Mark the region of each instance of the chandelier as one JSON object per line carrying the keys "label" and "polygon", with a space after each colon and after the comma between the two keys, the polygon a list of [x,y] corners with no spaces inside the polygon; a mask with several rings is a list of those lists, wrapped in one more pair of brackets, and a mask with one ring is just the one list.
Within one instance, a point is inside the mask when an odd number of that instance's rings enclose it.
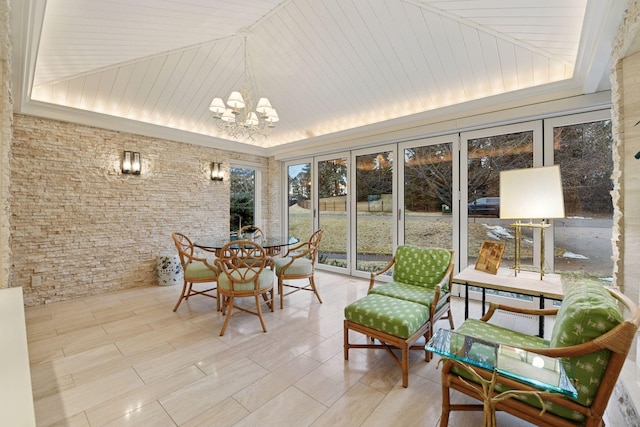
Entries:
{"label": "chandelier", "polygon": [[225,104],[222,98],[218,97],[214,97],[209,107],[212,112],[218,128],[229,136],[235,138],[245,138],[254,139],[254,136],[259,135],[266,138],[272,131],[279,119],[277,112],[272,106],[268,98],[259,98],[254,112],[249,92],[247,88],[247,38],[246,33],[243,40],[244,54],[244,87],[237,91],[232,91]]}

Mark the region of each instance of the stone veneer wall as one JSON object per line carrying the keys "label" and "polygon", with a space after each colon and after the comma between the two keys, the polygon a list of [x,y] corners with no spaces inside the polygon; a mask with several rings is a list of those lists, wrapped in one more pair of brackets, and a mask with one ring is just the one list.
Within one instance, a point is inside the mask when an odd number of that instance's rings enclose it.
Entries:
{"label": "stone veneer wall", "polygon": [[9,200],[9,184],[10,180],[9,165],[9,157],[11,146],[12,112],[13,108],[12,97],[11,70],[11,48],[9,26],[9,0],[0,0],[0,123],[0,251],[0,288],[5,288],[9,286],[9,272],[10,260],[9,237],[10,233],[9,222],[10,205]]}
{"label": "stone veneer wall", "polygon": [[612,53],[612,62],[613,66],[611,75],[612,93],[612,115],[614,146],[613,151],[614,168],[613,175],[614,189],[612,193],[614,208],[613,244],[615,266],[614,270],[616,283],[624,293],[636,302],[640,302],[640,264],[637,257],[640,252],[640,161],[633,157],[640,149],[640,126],[634,126],[640,119],[640,44],[640,1],[630,1],[624,22],[619,31],[616,44]]}
{"label": "stone veneer wall", "polygon": [[[633,157],[640,149],[640,125],[634,126],[640,119],[640,41],[640,1],[629,1],[624,23],[619,30],[616,44],[611,55],[613,67],[611,75],[612,93],[612,118],[614,145],[613,150],[614,170],[612,176],[614,187],[612,194],[614,209],[613,240],[614,276],[616,285],[635,302],[640,302],[640,264],[637,257],[640,252],[640,161]],[[610,425],[629,426],[639,426],[640,422],[637,409],[640,405],[640,355],[637,340],[630,352],[629,357],[614,391],[611,401],[616,402],[618,411],[610,406],[607,411]]]}
{"label": "stone veneer wall", "polygon": [[[262,207],[268,232],[278,233],[277,220],[271,218],[278,210],[278,165],[273,159],[113,131],[17,114],[14,118],[13,142],[11,153],[11,248],[12,254],[11,287],[24,287],[25,305],[35,305],[116,290],[155,284],[155,260],[160,253],[175,251],[170,234],[174,231],[181,231],[193,238],[229,232],[229,163],[234,160],[248,161],[260,164],[264,172],[262,191],[264,203]],[[123,150],[140,151],[142,159],[142,172],[140,176],[124,175],[119,171]],[[213,160],[223,162],[226,178],[222,183],[209,180],[210,164]]]}

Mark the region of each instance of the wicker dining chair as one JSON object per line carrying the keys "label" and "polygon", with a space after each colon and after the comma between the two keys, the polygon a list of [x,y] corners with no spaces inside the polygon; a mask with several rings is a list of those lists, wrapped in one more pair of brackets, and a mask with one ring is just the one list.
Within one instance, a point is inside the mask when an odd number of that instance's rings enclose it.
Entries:
{"label": "wicker dining chair", "polygon": [[175,232],[171,234],[179,255],[184,277],[182,290],[179,298],[173,309],[174,313],[178,308],[182,301],[187,299],[193,295],[201,295],[217,299],[216,304],[217,311],[221,308],[216,286],[205,289],[194,289],[192,285],[203,283],[213,283],[217,282],[218,276],[218,270],[213,260],[195,256],[193,243],[187,236],[181,233]]}
{"label": "wicker dining chair", "polygon": [[[318,291],[314,280],[315,266],[317,261],[319,245],[322,237],[323,230],[319,229],[313,233],[308,241],[302,242],[289,248],[285,254],[280,258],[275,259],[274,263],[276,275],[278,279],[278,290],[280,298],[280,307],[282,310],[284,297],[301,290],[313,291],[319,302],[323,303]],[[298,279],[308,279],[310,284],[304,285],[296,285],[289,283],[285,283],[286,280],[295,280]],[[284,291],[284,286],[290,288],[286,294]]]}
{"label": "wicker dining chair", "polygon": [[[257,243],[249,240],[238,240],[227,243],[220,251],[216,263],[219,269],[218,284],[218,289],[222,302],[221,309],[226,318],[220,332],[220,337],[224,334],[231,318],[242,313],[238,312],[233,313],[233,309],[255,315],[259,318],[263,331],[267,332],[262,313],[260,297],[264,299],[269,308],[273,311],[274,291],[274,272],[266,267],[268,262],[265,249]],[[254,297],[256,308],[255,311],[235,305],[235,298]]]}
{"label": "wicker dining chair", "polygon": [[265,235],[263,231],[260,227],[253,225],[244,225],[238,232],[238,236],[241,240],[248,236],[246,235],[248,234],[252,234],[254,239],[264,237]]}

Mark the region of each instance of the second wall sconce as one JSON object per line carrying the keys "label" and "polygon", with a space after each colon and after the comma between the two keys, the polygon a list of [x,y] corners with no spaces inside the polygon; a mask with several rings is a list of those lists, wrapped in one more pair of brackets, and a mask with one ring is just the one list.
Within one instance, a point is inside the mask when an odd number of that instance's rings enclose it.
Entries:
{"label": "second wall sconce", "polygon": [[122,173],[127,174],[140,175],[141,171],[141,157],[139,152],[124,151],[123,155],[122,164]]}
{"label": "second wall sconce", "polygon": [[224,175],[222,169],[222,164],[218,162],[213,162],[211,165],[211,177],[210,175],[211,180],[216,181],[223,181]]}

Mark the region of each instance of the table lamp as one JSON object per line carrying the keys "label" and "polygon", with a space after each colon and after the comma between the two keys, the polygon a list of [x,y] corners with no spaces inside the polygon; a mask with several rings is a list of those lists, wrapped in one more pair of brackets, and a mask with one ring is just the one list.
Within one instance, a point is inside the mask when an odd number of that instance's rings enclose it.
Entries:
{"label": "table lamp", "polygon": [[[500,171],[500,219],[517,219],[512,225],[515,231],[515,255],[514,268],[516,276],[521,269],[527,269],[521,262],[521,252],[522,226],[534,229],[540,229],[540,279],[543,279],[545,262],[544,251],[544,230],[551,225],[546,220],[565,217],[564,202],[561,177],[559,165],[545,167],[539,167],[504,171]],[[533,220],[540,220],[538,223]]]}

